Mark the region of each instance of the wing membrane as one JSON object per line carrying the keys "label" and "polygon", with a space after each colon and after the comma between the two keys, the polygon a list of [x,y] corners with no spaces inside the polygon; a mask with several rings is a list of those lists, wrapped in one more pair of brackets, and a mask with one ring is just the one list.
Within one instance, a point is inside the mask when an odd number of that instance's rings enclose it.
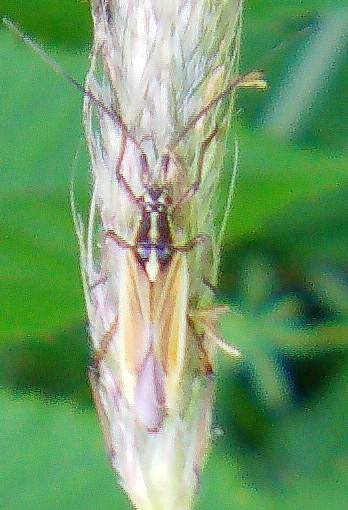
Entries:
{"label": "wing membrane", "polygon": [[151,347],[150,297],[150,285],[146,276],[139,266],[133,253],[129,250],[124,250],[120,265],[119,310],[118,308],[119,325],[117,336],[117,347],[118,363],[121,374],[121,382],[128,400],[134,406],[134,398],[137,376]]}
{"label": "wing membrane", "polygon": [[162,275],[154,285],[153,296],[151,300],[152,312],[156,326],[156,334],[154,338],[154,349],[157,357],[164,371],[166,403],[168,408],[173,408],[175,405],[185,359],[185,354],[187,327],[188,276],[186,258],[184,254],[180,253],[175,253],[166,273]]}
{"label": "wing membrane", "polygon": [[176,406],[179,387],[184,364],[187,322],[188,277],[187,272],[186,257],[180,253],[175,253],[166,271],[161,274],[155,282],[151,283],[131,250],[124,250],[120,268],[120,286],[118,316],[117,347],[115,354],[118,358],[117,364],[119,368],[121,383],[128,401],[148,428],[157,428],[163,419],[166,409],[170,410]]}

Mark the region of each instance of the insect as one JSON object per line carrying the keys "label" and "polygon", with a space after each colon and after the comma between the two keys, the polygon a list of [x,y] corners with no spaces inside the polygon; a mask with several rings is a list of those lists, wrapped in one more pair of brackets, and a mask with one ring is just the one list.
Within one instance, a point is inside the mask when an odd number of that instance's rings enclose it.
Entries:
{"label": "insect", "polygon": [[[235,356],[239,354],[214,334],[214,320],[208,321],[206,313],[200,327],[192,317],[190,307],[190,277],[185,256],[207,238],[203,232],[181,244],[175,243],[175,217],[189,199],[199,192],[202,179],[202,171],[205,153],[218,132],[217,125],[201,144],[198,155],[195,179],[173,204],[171,184],[167,178],[168,169],[178,144],[206,113],[229,92],[241,85],[252,86],[261,79],[260,73],[250,73],[234,80],[228,88],[199,111],[167,147],[167,151],[160,158],[160,173],[156,181],[152,180],[146,154],[132,137],[119,114],[114,115],[114,120],[121,129],[122,133],[119,153],[115,166],[115,178],[131,203],[138,207],[138,219],[133,240],[124,239],[114,230],[108,229],[105,235],[106,240],[112,240],[121,251],[118,286],[120,290],[115,320],[109,331],[105,333],[94,358],[96,367],[117,366],[119,380],[130,407],[135,410],[138,419],[149,430],[158,431],[166,414],[174,411],[178,406],[188,340],[193,340],[197,346],[203,373],[209,377],[213,371],[205,345],[207,339],[216,343],[231,355]],[[121,172],[127,140],[135,145],[140,161],[143,194],[137,196]],[[93,371],[93,388],[101,387]],[[101,416],[104,410],[98,404],[98,394],[95,398]],[[217,316],[219,312],[212,310],[211,316]]]}
{"label": "insect", "polygon": [[[108,117],[121,130],[121,142],[114,172],[117,181],[131,203],[138,208],[138,219],[132,240],[123,238],[115,230],[106,229],[104,249],[108,249],[108,241],[113,241],[119,251],[118,264],[118,292],[115,318],[112,325],[100,340],[94,354],[94,368],[91,373],[91,384],[100,417],[104,414],[102,401],[103,389],[103,371],[107,368],[125,396],[129,406],[136,414],[138,420],[149,430],[158,430],[166,414],[176,409],[178,405],[188,338],[192,338],[196,341],[201,358],[204,374],[209,375],[213,372],[204,344],[207,336],[215,342],[215,332],[206,324],[198,332],[190,313],[190,277],[187,265],[187,255],[207,238],[202,232],[181,244],[176,242],[173,220],[184,204],[198,192],[201,184],[203,163],[206,151],[218,131],[217,125],[202,143],[198,153],[195,181],[173,202],[173,185],[167,177],[169,167],[175,154],[175,149],[191,129],[220,101],[239,86],[262,86],[263,81],[260,73],[252,72],[231,80],[225,89],[202,108],[168,144],[166,152],[160,156],[160,178],[153,180],[146,156],[139,143],[132,137],[119,112],[101,101],[68,74],[13,24],[7,20],[6,24],[13,30],[58,73],[75,86],[95,107],[99,113]],[[140,159],[142,193],[138,196],[124,177],[122,169],[127,142],[134,144]]]}
{"label": "insect", "polygon": [[[115,167],[115,177],[131,201],[139,207],[139,216],[133,243],[126,240],[113,230],[107,230],[105,237],[115,242],[123,252],[123,259],[119,266],[119,285],[122,292],[118,301],[118,308],[115,321],[116,326],[112,334],[106,333],[97,356],[97,365],[106,358],[114,334],[117,335],[118,353],[118,365],[122,373],[120,379],[125,382],[123,390],[134,409],[146,410],[146,416],[138,410],[138,417],[149,430],[158,430],[166,412],[170,412],[177,404],[184,363],[188,329],[196,341],[201,354],[204,371],[207,375],[213,372],[200,335],[196,333],[193,323],[188,320],[189,296],[189,275],[185,255],[205,240],[206,235],[200,234],[182,244],[176,244],[173,233],[173,218],[185,202],[199,190],[204,154],[217,132],[216,127],[202,144],[198,160],[197,174],[195,180],[180,197],[176,203],[172,203],[169,185],[152,183],[146,155],[140,151],[142,184],[144,191],[144,195],[136,196],[121,172],[122,162],[127,134],[124,134],[119,155]],[[160,174],[164,182],[170,161],[170,154],[164,154],[161,159]]]}
{"label": "insect", "polygon": [[[180,393],[188,341],[193,339],[197,346],[203,373],[207,376],[212,375],[212,368],[205,345],[206,340],[211,341],[233,356],[239,354],[215,335],[214,329],[214,318],[220,313],[215,310],[205,316],[203,322],[198,315],[192,319],[190,296],[190,276],[187,265],[187,254],[208,238],[203,232],[181,244],[176,244],[173,220],[184,204],[200,190],[204,157],[209,146],[218,133],[217,125],[201,144],[198,153],[195,179],[173,204],[170,180],[166,176],[177,146],[190,130],[224,97],[239,86],[258,86],[263,83],[261,73],[251,72],[230,82],[227,88],[203,107],[168,145],[167,150],[160,158],[159,178],[153,182],[146,155],[130,134],[119,113],[107,110],[88,93],[91,102],[112,118],[121,130],[122,136],[114,173],[117,181],[131,202],[137,206],[139,216],[133,240],[125,239],[112,229],[108,229],[105,235],[106,240],[112,240],[121,251],[118,274],[119,295],[114,323],[104,336],[94,357],[96,368],[105,365],[118,367],[118,379],[129,404],[136,414],[138,419],[148,430],[158,431],[166,414],[174,412],[180,402]],[[137,197],[121,171],[127,141],[133,143],[138,153],[141,171],[140,176],[144,193]],[[93,385],[97,389],[100,385],[96,380]],[[213,319],[207,321],[209,314]]]}
{"label": "insect", "polygon": [[[205,152],[219,131],[217,125],[203,141],[198,152],[196,172],[194,180],[174,203],[171,183],[168,177],[168,168],[175,156],[175,149],[180,142],[205,114],[227,94],[241,85],[251,86],[260,81],[260,74],[253,72],[232,81],[227,89],[212,100],[197,113],[168,145],[166,152],[159,157],[160,165],[159,177],[153,180],[146,155],[139,144],[130,134],[118,111],[113,113],[113,120],[121,130],[121,142],[114,172],[117,181],[132,204],[137,206],[139,215],[132,240],[125,239],[112,229],[106,231],[105,238],[113,241],[121,252],[118,268],[118,278],[119,295],[114,323],[104,336],[94,358],[96,366],[118,366],[118,379],[130,406],[135,412],[138,419],[149,430],[158,431],[166,414],[174,412],[180,402],[179,398],[188,344],[192,340],[196,343],[203,372],[208,377],[213,371],[205,345],[207,339],[221,345],[223,341],[214,335],[214,328],[209,321],[196,324],[197,318],[193,319],[190,310],[190,276],[187,265],[186,255],[208,237],[203,232],[179,245],[175,239],[175,218],[186,202],[200,190]],[[127,141],[134,145],[140,161],[142,193],[137,196],[123,174],[122,169]],[[98,380],[93,385],[98,389]],[[226,349],[231,355],[231,349]]]}
{"label": "insect", "polygon": [[[175,253],[187,253],[204,240],[205,236],[201,234],[181,245],[174,245],[171,223],[171,211],[176,211],[188,197],[193,195],[199,189],[204,152],[216,133],[216,128],[202,146],[197,179],[188,189],[177,204],[173,205],[169,193],[169,189],[165,186],[143,183],[145,194],[139,197],[135,195],[120,171],[122,157],[124,150],[121,146],[121,153],[116,164],[115,172],[118,182],[122,185],[132,201],[139,206],[141,212],[134,244],[130,243],[121,237],[114,230],[108,230],[105,236],[112,239],[120,246],[132,251],[140,265],[146,273],[151,283],[156,281],[158,274],[167,270]],[[149,169],[146,154],[142,152],[141,157],[142,175],[149,175]],[[165,154],[162,158],[161,169],[161,174],[165,176],[170,159],[169,155]]]}

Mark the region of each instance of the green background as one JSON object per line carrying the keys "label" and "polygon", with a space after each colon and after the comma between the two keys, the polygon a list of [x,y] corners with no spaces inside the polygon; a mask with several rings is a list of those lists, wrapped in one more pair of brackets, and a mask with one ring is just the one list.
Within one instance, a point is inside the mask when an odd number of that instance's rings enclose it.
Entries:
{"label": "green background", "polygon": [[[348,110],[347,5],[338,2],[314,0],[269,2],[260,0],[245,5],[242,69],[264,68],[269,85],[268,91],[240,91],[234,129],[229,138],[224,175],[230,172],[235,131],[239,140],[240,163],[236,195],[228,224],[219,291],[221,301],[231,304],[231,312],[221,321],[221,334],[245,353],[244,361],[237,365],[219,355],[213,450],[202,477],[197,509],[270,509],[348,509],[348,408],[347,401],[348,299],[348,223],[347,194],[348,190],[347,129]],[[0,388],[0,508],[6,510],[101,509],[130,508],[108,466],[85,375],[89,357],[76,242],[69,208],[69,188],[76,147],[81,148],[77,172],[77,195],[81,209],[87,205],[88,160],[83,147],[81,121],[81,97],[11,33],[0,28],[0,240]],[[1,0],[0,14],[16,21],[70,73],[82,81],[88,64],[88,46],[91,38],[88,3],[71,0]]]}

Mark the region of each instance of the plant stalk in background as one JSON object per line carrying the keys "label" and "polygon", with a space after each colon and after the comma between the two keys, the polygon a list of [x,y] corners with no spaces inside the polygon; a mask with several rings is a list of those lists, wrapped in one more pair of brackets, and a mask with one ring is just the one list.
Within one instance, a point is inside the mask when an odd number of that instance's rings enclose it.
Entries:
{"label": "plant stalk in background", "polygon": [[232,107],[226,108],[221,99],[238,86],[263,85],[256,74],[236,79],[239,48],[241,3],[236,0],[209,2],[202,0],[164,2],[156,0],[91,0],[94,38],[86,84],[84,111],[85,130],[90,153],[93,188],[86,236],[79,215],[75,217],[81,252],[81,262],[90,333],[94,354],[94,365],[90,372],[91,384],[111,463],[132,503],[139,509],[173,510],[190,508],[209,440],[213,391],[211,360],[213,341],[219,341],[215,333],[215,323],[221,310],[213,307],[213,294],[203,282],[208,279],[214,286],[217,278],[221,233],[216,227],[215,215],[226,132]]}

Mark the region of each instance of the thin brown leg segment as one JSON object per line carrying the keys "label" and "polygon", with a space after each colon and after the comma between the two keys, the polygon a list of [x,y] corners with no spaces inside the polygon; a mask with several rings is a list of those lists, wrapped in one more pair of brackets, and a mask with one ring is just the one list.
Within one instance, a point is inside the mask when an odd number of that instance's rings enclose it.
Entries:
{"label": "thin brown leg segment", "polygon": [[109,330],[105,332],[100,342],[99,348],[94,351],[93,358],[94,366],[98,368],[98,365],[104,358],[107,353],[110,343],[111,342],[113,337],[117,330],[118,324],[118,319],[117,314]]}
{"label": "thin brown leg segment", "polygon": [[118,183],[123,186],[125,190],[130,197],[131,200],[137,203],[139,199],[134,193],[132,189],[124,177],[121,171],[121,168],[125,152],[127,141],[127,133],[124,131],[122,131],[121,145],[118,157],[116,163],[115,168],[115,172],[116,178]]}
{"label": "thin brown leg segment", "polygon": [[184,202],[195,194],[198,190],[200,186],[202,177],[202,171],[204,160],[205,153],[211,142],[216,135],[219,129],[217,124],[214,129],[208,137],[202,142],[198,158],[196,179],[195,180],[186,191],[174,207],[174,211],[180,208]]}
{"label": "thin brown leg segment", "polygon": [[214,374],[212,366],[206,349],[203,342],[204,334],[198,334],[195,329],[192,319],[188,318],[188,323],[190,327],[197,345],[199,352],[199,358],[202,368],[204,375],[210,377]]}
{"label": "thin brown leg segment", "polygon": [[109,229],[106,233],[104,237],[109,238],[116,242],[120,247],[133,250],[135,248],[134,245],[133,245],[129,243],[123,238],[117,234],[114,230]]}
{"label": "thin brown leg segment", "polygon": [[188,253],[198,245],[204,242],[207,238],[208,237],[204,234],[200,234],[195,237],[183,245],[177,246],[172,246],[173,251],[183,253]]}

